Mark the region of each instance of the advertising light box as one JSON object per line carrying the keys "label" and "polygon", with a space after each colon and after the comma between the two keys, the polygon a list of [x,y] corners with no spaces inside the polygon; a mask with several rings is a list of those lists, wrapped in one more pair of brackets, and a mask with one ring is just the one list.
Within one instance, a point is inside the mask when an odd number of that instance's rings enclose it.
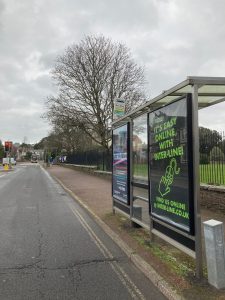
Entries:
{"label": "advertising light box", "polygon": [[177,101],[151,112],[149,117],[150,127],[150,199],[151,213],[155,218],[163,221],[182,230],[193,234],[193,181],[192,150],[192,135],[191,104],[191,99],[185,97]]}
{"label": "advertising light box", "polygon": [[127,204],[129,203],[128,190],[128,151],[127,153],[128,147],[128,126],[127,124],[125,125],[120,127],[114,130],[113,131],[113,185],[112,189],[113,193],[113,197],[118,200]]}

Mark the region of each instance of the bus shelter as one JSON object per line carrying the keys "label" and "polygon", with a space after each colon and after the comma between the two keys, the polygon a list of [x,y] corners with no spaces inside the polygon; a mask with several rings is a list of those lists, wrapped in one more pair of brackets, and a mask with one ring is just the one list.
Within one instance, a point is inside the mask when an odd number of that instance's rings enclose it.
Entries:
{"label": "bus shelter", "polygon": [[114,211],[118,210],[129,217],[132,222],[150,230],[150,236],[157,235],[196,259],[196,274],[199,279],[202,275],[202,250],[200,205],[199,196],[200,192],[199,171],[199,131],[198,110],[220,103],[225,100],[225,77],[187,77],[187,79],[127,114],[112,123],[113,137],[113,166],[112,187],[113,207]]}

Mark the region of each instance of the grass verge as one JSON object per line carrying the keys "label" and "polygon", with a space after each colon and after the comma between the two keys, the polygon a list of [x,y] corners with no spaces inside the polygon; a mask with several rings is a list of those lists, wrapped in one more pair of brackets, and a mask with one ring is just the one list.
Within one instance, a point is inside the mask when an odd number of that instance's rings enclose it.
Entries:
{"label": "grass verge", "polygon": [[207,272],[205,267],[204,272],[204,277],[202,281],[197,280],[195,276],[195,260],[167,243],[156,237],[155,236],[154,241],[150,241],[149,234],[147,231],[142,228],[134,228],[132,227],[129,219],[117,213],[114,215],[111,213],[105,216],[104,220],[114,231],[118,233],[123,240],[161,275],[178,293],[186,299],[203,300],[225,299],[225,291],[219,291],[208,284],[207,279]]}

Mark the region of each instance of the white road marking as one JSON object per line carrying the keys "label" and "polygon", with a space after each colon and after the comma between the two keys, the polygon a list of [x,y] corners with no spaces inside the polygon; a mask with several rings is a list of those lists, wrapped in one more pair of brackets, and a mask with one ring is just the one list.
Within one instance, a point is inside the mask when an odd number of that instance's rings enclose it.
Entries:
{"label": "white road marking", "polygon": [[[144,296],[138,288],[133,282],[123,269],[119,266],[118,262],[114,261],[110,262],[109,260],[109,264],[113,270],[117,275],[121,282],[125,287],[128,291],[133,299],[138,299],[145,300]],[[80,214],[75,209],[74,205],[66,202],[69,207],[73,213],[78,219],[83,227],[87,232],[93,241],[106,259],[112,259],[114,258],[111,252],[110,251],[102,242],[91,228]],[[43,171],[50,181],[55,185],[56,183],[48,172],[41,166],[42,171]]]}
{"label": "white road marking", "polygon": [[[133,299],[139,299],[144,300],[145,298],[143,294],[141,292],[133,282],[125,271],[119,266],[118,262],[113,261],[115,262],[109,262],[110,265],[113,270],[117,275],[122,283],[126,288],[130,294]],[[75,209],[73,205],[67,203],[73,213],[78,219],[91,238],[104,256],[104,257],[108,259],[112,259],[114,258],[111,252],[110,251],[102,242],[91,228],[80,214]]]}

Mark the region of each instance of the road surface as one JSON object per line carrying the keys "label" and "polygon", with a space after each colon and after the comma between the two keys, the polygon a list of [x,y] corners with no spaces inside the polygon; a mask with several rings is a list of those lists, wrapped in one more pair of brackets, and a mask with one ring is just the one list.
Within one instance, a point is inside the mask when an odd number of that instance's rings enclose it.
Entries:
{"label": "road surface", "polygon": [[0,172],[0,299],[7,300],[19,299],[23,300],[30,299],[120,299],[155,299],[160,300],[165,298],[143,274],[133,266],[126,256],[85,211],[65,192],[57,182],[53,180],[43,168],[38,165],[17,165],[12,172],[6,173]]}

